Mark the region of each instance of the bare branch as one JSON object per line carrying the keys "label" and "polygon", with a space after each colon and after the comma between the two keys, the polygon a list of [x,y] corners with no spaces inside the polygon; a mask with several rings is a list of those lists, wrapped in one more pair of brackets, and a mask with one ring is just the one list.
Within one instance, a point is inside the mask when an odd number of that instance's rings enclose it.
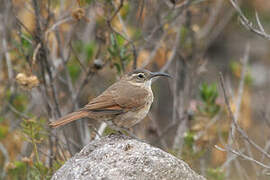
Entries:
{"label": "bare branch", "polygon": [[266,169],[270,169],[270,166],[264,164],[246,155],[241,152],[235,150],[229,147],[226,147],[226,149],[220,147],[216,145],[215,144],[215,148],[216,148],[221,151],[225,152],[228,151],[246,160],[248,160]]}
{"label": "bare branch", "polygon": [[233,122],[236,128],[236,129],[246,141],[247,141],[256,149],[263,154],[268,158],[270,159],[270,154],[267,153],[263,148],[258,145],[252,140],[249,137],[242,128],[240,128],[236,121],[231,109],[231,107],[229,103],[229,99],[227,94],[226,91],[224,84],[224,79],[222,73],[220,73],[220,81],[223,92],[226,105],[227,109],[229,113],[229,115]]}
{"label": "bare branch", "polygon": [[32,60],[33,58],[32,64],[34,65],[36,62],[36,57],[39,50],[41,46],[41,43],[38,43],[38,44],[34,50],[33,56]]}
{"label": "bare branch", "polygon": [[266,33],[260,21],[257,11],[255,12],[256,20],[261,31],[266,34]]}
{"label": "bare branch", "polygon": [[114,18],[120,11],[124,4],[124,0],[121,0],[120,3],[120,4],[116,10],[113,14],[109,19],[108,21],[111,22]]}
{"label": "bare branch", "polygon": [[[4,158],[4,167],[6,166],[9,161],[9,155],[4,145],[0,142],[0,151]],[[5,179],[6,173],[4,169],[0,175],[1,179],[3,179],[1,178]]]}
{"label": "bare branch", "polygon": [[4,32],[2,43],[3,47],[3,51],[5,55],[5,57],[7,68],[8,74],[8,78],[12,83],[13,79],[13,73],[14,75],[13,70],[11,60],[7,45],[6,36],[6,35]]}
{"label": "bare branch", "polygon": [[[128,36],[127,32],[125,28],[125,26],[120,15],[118,14],[123,6],[124,0],[121,0],[120,3],[120,4],[112,16],[113,17],[110,17],[107,21],[108,26],[110,30],[116,34],[117,34],[127,41],[126,47],[127,46],[130,44],[132,48],[133,54],[133,69],[136,69],[137,67],[137,54],[136,47],[134,43]],[[113,20],[115,16],[116,16],[118,15],[119,20],[121,24],[123,27],[125,35],[122,34],[115,29],[113,28],[112,24],[112,20]]]}
{"label": "bare branch", "polygon": [[160,72],[164,72],[167,71],[172,62],[175,58],[176,52],[179,46],[180,36],[180,32],[179,30],[176,34],[175,41],[173,47],[172,52],[169,58],[166,62],[164,66],[161,68]]}
{"label": "bare branch", "polygon": [[230,0],[231,3],[233,7],[234,7],[238,14],[240,18],[240,21],[245,28],[254,33],[268,40],[270,40],[270,34],[267,34],[264,29],[257,14],[257,11],[256,14],[256,20],[259,27],[259,29],[258,29],[255,27],[254,27],[252,22],[248,20],[248,19],[244,14],[236,2],[235,1],[237,0]]}
{"label": "bare branch", "polygon": [[235,122],[232,122],[231,125],[231,132],[229,136],[229,140],[228,141],[230,147],[233,143],[233,139],[235,138],[235,125],[238,121],[239,114],[242,100],[243,93],[244,87],[245,78],[247,67],[248,62],[249,58],[250,45],[248,44],[247,43],[245,50],[243,61],[242,71],[241,74],[240,81],[238,89],[238,97],[236,101],[236,108],[234,116]]}

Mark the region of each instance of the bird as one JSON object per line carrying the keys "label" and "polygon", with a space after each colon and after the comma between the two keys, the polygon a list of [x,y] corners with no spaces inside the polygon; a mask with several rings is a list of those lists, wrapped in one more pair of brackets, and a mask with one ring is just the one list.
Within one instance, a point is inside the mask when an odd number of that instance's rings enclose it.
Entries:
{"label": "bird", "polygon": [[161,72],[151,72],[145,69],[136,69],[126,74],[118,81],[113,84],[97,97],[93,99],[87,104],[84,107],[66,115],[57,120],[50,123],[50,127],[55,128],[59,127],[80,119],[84,118],[88,118],[96,120],[100,122],[104,122],[110,126],[114,129],[118,131],[122,130],[126,130],[132,127],[138,123],[145,118],[149,111],[154,98],[151,86],[153,78],[161,76],[167,77],[171,77],[169,74]]}

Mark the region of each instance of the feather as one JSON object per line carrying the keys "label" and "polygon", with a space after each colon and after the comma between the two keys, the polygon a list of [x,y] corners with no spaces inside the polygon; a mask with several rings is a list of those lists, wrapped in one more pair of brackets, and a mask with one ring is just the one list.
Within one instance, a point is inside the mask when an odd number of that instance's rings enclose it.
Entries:
{"label": "feather", "polygon": [[50,123],[49,126],[53,127],[54,128],[61,126],[76,120],[79,119],[83,118],[88,116],[88,112],[84,111],[75,111],[77,112],[70,113],[63,117],[55,121]]}

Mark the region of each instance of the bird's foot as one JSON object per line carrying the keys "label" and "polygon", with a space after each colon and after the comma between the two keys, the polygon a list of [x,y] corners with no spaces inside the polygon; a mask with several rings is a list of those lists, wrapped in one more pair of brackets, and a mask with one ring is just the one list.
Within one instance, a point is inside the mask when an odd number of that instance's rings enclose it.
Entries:
{"label": "bird's foot", "polygon": [[119,134],[129,135],[128,136],[141,142],[147,143],[146,142],[148,141],[144,140],[143,140],[137,137],[134,133],[130,131],[130,129],[123,127],[115,127],[119,130],[116,130],[120,133]]}
{"label": "bird's foot", "polygon": [[126,135],[139,141],[146,143],[146,140],[143,140],[139,138],[127,128],[123,127],[120,127],[112,123],[107,123],[107,124],[110,128],[114,130],[121,135]]}

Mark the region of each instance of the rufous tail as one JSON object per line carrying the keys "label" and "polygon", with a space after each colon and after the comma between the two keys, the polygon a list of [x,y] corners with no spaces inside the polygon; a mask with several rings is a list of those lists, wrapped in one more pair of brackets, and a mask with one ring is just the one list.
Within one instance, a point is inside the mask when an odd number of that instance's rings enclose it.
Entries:
{"label": "rufous tail", "polygon": [[58,128],[56,127],[62,126],[78,119],[80,119],[88,116],[88,112],[84,111],[78,111],[68,114],[65,116],[55,121],[50,123],[49,126],[51,126],[53,128]]}

